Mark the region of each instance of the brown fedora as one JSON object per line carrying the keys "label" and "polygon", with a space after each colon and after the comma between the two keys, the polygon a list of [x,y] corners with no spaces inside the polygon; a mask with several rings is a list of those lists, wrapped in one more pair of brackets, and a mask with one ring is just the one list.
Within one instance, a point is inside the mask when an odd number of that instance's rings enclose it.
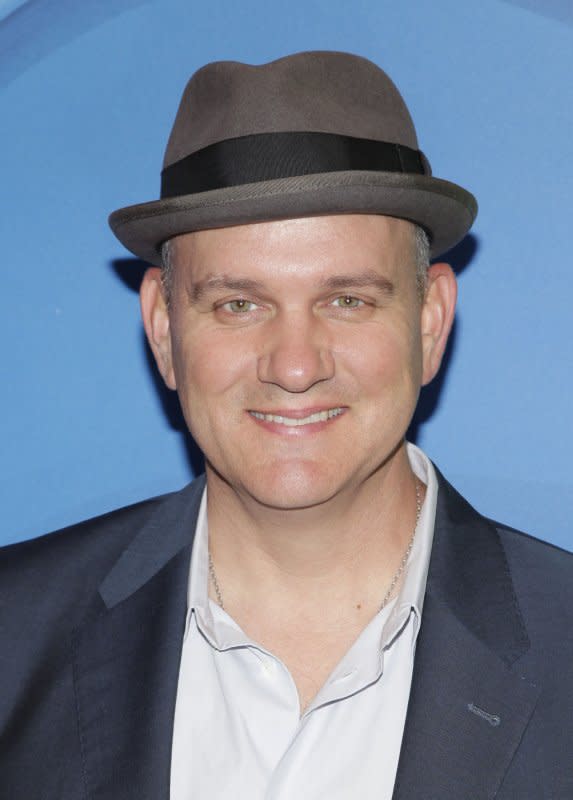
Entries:
{"label": "brown fedora", "polygon": [[429,163],[419,148],[413,123],[402,97],[386,73],[367,59],[347,53],[314,51],[296,54],[259,66],[227,61],[210,63],[195,73],[187,83],[166,149],[162,174],[161,199],[118,209],[108,218],[114,234],[131,252],[149,263],[159,263],[161,243],[173,236],[197,230],[294,217],[343,213],[376,213],[410,220],[422,226],[430,236],[432,256],[447,250],[464,237],[475,219],[478,204],[472,194],[454,183],[432,177]]}

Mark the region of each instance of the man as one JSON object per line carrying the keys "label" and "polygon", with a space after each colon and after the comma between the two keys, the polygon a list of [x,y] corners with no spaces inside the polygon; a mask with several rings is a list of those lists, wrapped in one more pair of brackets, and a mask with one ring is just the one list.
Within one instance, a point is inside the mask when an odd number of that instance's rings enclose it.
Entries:
{"label": "man", "polygon": [[133,253],[155,265],[144,276],[140,303],[147,337],[166,385],[177,391],[189,429],[205,455],[206,475],[181,491],[6,550],[2,554],[3,635],[0,776],[6,797],[110,800],[174,798],[564,798],[573,797],[571,710],[573,563],[568,554],[480,517],[445,481],[422,452],[404,441],[420,390],[439,369],[454,313],[457,286],[449,265],[427,261],[460,241],[473,222],[477,205],[467,190],[431,176],[405,105],[390,79],[370,61],[342,53],[303,53],[258,67],[224,61],[206,66],[187,85],[167,148],[160,199],[112,214],[111,227]]}

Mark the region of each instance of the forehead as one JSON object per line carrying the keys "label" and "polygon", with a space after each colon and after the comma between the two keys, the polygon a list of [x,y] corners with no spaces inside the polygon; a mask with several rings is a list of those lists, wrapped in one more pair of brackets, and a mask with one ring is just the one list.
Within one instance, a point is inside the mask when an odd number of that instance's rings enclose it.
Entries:
{"label": "forehead", "polygon": [[213,272],[236,272],[242,275],[304,277],[323,276],[337,271],[368,268],[394,272],[413,260],[415,225],[403,220],[380,215],[362,215],[335,215],[289,219],[199,231],[175,237],[171,243],[171,257],[178,270],[190,280],[200,279]]}

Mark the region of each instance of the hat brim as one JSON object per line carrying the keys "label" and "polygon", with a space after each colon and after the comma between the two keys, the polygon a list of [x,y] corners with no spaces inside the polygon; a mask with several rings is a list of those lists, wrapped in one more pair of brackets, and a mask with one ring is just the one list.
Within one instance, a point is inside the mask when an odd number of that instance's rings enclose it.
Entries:
{"label": "hat brim", "polygon": [[151,264],[161,264],[160,248],[171,237],[203,229],[218,228],[288,218],[323,215],[362,213],[379,214],[406,219],[423,227],[430,236],[432,257],[438,256],[458,243],[470,229],[477,213],[477,202],[472,194],[458,185],[441,179],[420,175],[384,172],[358,171],[341,171],[284,178],[235,186],[134,205],[117,210],[110,215],[109,224],[117,238],[136,256]]}

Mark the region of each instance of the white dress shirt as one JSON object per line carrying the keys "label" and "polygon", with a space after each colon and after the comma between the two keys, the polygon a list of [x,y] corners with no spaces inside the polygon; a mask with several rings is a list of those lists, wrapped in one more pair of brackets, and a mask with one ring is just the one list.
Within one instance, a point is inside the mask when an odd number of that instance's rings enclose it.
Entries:
{"label": "white dress shirt", "polygon": [[436,475],[430,462],[420,449],[408,444],[408,454],[414,472],[428,487],[400,593],[370,622],[344,656],[301,717],[296,686],[284,663],[249,638],[228,614],[208,598],[208,530],[205,494],[202,500],[192,554],[186,622],[176,702],[171,769],[171,800],[299,800],[351,800],[390,800],[393,791],[411,683],[415,646],[420,624],[434,525],[437,491]]}

